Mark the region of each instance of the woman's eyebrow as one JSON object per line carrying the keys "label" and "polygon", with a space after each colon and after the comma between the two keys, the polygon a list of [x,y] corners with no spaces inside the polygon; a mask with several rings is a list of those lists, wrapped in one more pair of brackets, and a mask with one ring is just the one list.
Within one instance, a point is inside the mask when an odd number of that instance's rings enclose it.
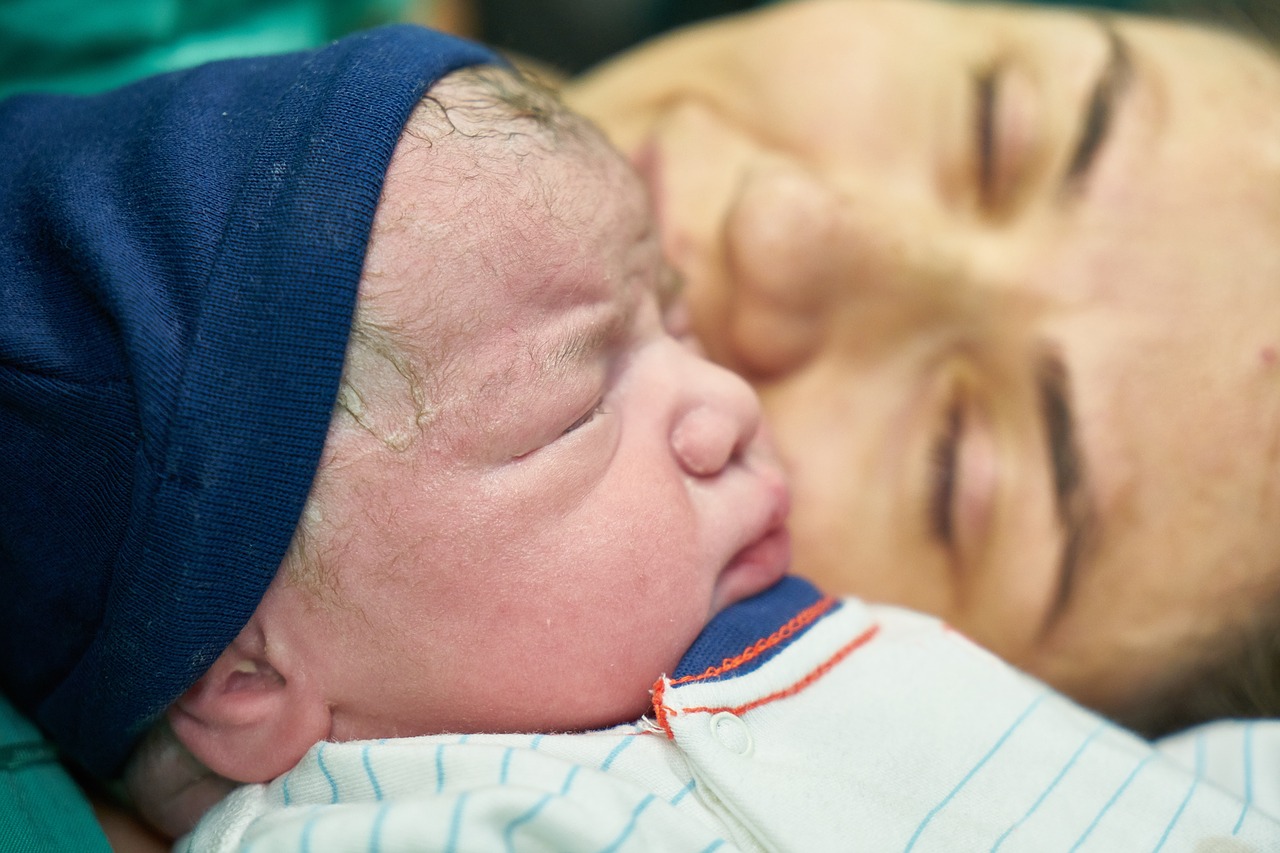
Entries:
{"label": "woman's eyebrow", "polygon": [[1080,575],[1085,551],[1097,543],[1098,521],[1087,466],[1077,438],[1078,433],[1070,388],[1069,374],[1065,362],[1055,350],[1046,349],[1037,357],[1036,382],[1041,414],[1046,434],[1053,482],[1056,512],[1064,534],[1058,569],[1056,590],[1040,633],[1045,636],[1065,610],[1070,601],[1073,588]]}
{"label": "woman's eyebrow", "polygon": [[1063,194],[1074,194],[1082,186],[1106,141],[1113,126],[1115,116],[1124,95],[1129,89],[1132,67],[1128,43],[1109,19],[1101,16],[1089,16],[1101,29],[1109,47],[1107,59],[1092,90],[1086,106],[1081,129],[1062,181]]}

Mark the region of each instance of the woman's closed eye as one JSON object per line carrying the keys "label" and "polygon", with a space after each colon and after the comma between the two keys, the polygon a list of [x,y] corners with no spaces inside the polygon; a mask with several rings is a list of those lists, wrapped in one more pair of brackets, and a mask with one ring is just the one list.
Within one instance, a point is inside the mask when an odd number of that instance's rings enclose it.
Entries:
{"label": "woman's closed eye", "polygon": [[953,400],[948,406],[940,430],[931,447],[929,471],[931,479],[928,510],[930,528],[937,539],[948,548],[954,546],[955,502],[957,467],[957,450],[964,431],[964,414],[960,400]]}
{"label": "woman's closed eye", "polygon": [[974,120],[973,143],[974,178],[979,206],[983,211],[1000,217],[1012,213],[1029,185],[1039,157],[1042,138],[1037,109],[1039,100],[1037,87],[1024,68],[1011,61],[998,61],[977,71],[973,78],[973,104]]}
{"label": "woman's closed eye", "polygon": [[978,560],[988,537],[998,484],[997,455],[994,429],[980,396],[960,380],[943,405],[928,452],[926,503],[927,528],[938,543],[947,550],[953,563],[959,566]]}
{"label": "woman's closed eye", "polygon": [[990,67],[979,72],[974,79],[976,149],[975,165],[980,204],[985,208],[991,205],[994,192],[998,140],[995,129],[995,117],[998,93],[997,89],[998,67]]}

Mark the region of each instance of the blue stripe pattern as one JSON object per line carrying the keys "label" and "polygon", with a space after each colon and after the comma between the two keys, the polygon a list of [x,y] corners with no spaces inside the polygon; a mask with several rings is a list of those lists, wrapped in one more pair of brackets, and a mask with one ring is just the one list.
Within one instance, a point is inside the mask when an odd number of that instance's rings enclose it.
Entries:
{"label": "blue stripe pattern", "polygon": [[508,781],[509,770],[512,756],[514,751],[513,747],[507,747],[504,751],[500,767],[499,778],[499,784],[506,785]]}
{"label": "blue stripe pattern", "polygon": [[312,834],[319,819],[319,814],[320,806],[312,806],[309,812],[304,824],[299,842],[300,853],[309,853]]}
{"label": "blue stripe pattern", "polygon": [[370,840],[369,853],[380,853],[381,849],[381,838],[383,826],[387,815],[391,808],[391,803],[383,803],[376,814],[370,830]]}
{"label": "blue stripe pattern", "polygon": [[444,787],[445,773],[443,760],[444,744],[438,744],[436,748],[435,762],[436,776],[436,794],[442,793]]}
{"label": "blue stripe pattern", "polygon": [[627,737],[620,741],[618,745],[613,748],[600,766],[601,771],[608,772],[615,759],[635,742],[635,737]]}
{"label": "blue stripe pattern", "polygon": [[535,818],[554,796],[550,794],[544,794],[535,805],[509,823],[503,832],[504,843],[507,851],[514,851],[514,833],[522,826]]}
{"label": "blue stripe pattern", "polygon": [[670,800],[670,804],[674,806],[679,804],[684,798],[688,794],[696,788],[696,781],[692,779]]}
{"label": "blue stripe pattern", "polygon": [[1112,795],[1069,851],[1074,851],[1080,848],[1105,815],[1114,805],[1139,773],[1154,756],[1154,752],[1147,754],[1135,767]]}
{"label": "blue stripe pattern", "polygon": [[445,847],[445,853],[457,853],[458,843],[462,825],[462,818],[468,797],[468,792],[462,792],[456,801],[450,825],[449,834]]}
{"label": "blue stripe pattern", "polygon": [[627,824],[618,838],[601,850],[601,853],[616,853],[626,841],[634,832],[637,823],[640,816],[656,798],[653,794],[649,794],[635,807]]}
{"label": "blue stripe pattern", "polygon": [[995,853],[1008,837],[1029,819],[1038,809],[1075,764],[1087,748],[1100,733],[1108,728],[1109,724],[1103,723],[1096,728],[1084,739],[1057,774],[1023,816],[1002,833],[991,848],[991,853]]}
{"label": "blue stripe pattern", "polygon": [[579,765],[573,765],[567,775],[560,792],[561,796],[567,795],[575,779],[579,769]]}
{"label": "blue stripe pattern", "polygon": [[1238,834],[1250,809],[1253,796],[1253,746],[1252,742],[1254,729],[1254,724],[1251,720],[1245,724],[1243,734],[1243,746],[1244,802],[1238,819],[1232,831],[1233,836]]}
{"label": "blue stripe pattern", "polygon": [[325,743],[321,743],[317,748],[316,754],[317,764],[323,776],[330,786],[331,796],[330,804],[337,804],[339,800],[338,786],[336,780],[328,769],[324,760]]}
{"label": "blue stripe pattern", "polygon": [[1196,761],[1195,774],[1186,794],[1154,849],[1152,853],[1157,853],[1162,849],[1196,790],[1199,781],[1204,771],[1205,755],[1205,745],[1203,731],[1196,736]]}
{"label": "blue stripe pattern", "polygon": [[1013,733],[1032,713],[1048,694],[1041,693],[1025,708],[988,751],[964,776],[956,786],[934,808],[930,810],[915,831],[904,849],[904,853],[912,850],[928,825],[937,814],[941,812],[958,793],[999,750]]}
{"label": "blue stripe pattern", "polygon": [[371,765],[370,747],[366,744],[362,750],[362,762],[376,801],[382,801],[383,797],[382,791],[376,775]]}

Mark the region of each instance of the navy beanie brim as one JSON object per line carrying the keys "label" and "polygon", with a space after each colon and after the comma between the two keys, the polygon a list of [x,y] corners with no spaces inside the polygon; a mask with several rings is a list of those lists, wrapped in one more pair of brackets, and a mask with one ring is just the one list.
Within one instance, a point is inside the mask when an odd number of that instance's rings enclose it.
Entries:
{"label": "navy beanie brim", "polygon": [[0,579],[0,687],[53,737],[68,757],[99,777],[116,774],[141,733],[210,666],[251,617],[287,550],[319,459],[336,394],[370,228],[392,152],[412,108],[435,81],[457,67],[498,61],[481,46],[410,25],[364,32],[311,52],[222,62],[150,79],[98,97],[20,96],[0,104],[0,343]]}

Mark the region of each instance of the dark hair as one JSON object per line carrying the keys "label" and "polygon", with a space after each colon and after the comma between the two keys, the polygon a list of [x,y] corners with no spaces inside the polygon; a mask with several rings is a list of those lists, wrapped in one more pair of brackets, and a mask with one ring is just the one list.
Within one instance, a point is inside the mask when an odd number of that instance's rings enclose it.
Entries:
{"label": "dark hair", "polygon": [[1147,737],[1156,738],[1211,720],[1280,717],[1280,590],[1276,590],[1258,600],[1242,625],[1233,626],[1225,631],[1189,665],[1145,696],[1139,706],[1115,715],[1117,721]]}
{"label": "dark hair", "polygon": [[1280,5],[1274,0],[1147,0],[1145,8],[1154,13],[1198,22],[1223,28],[1265,43],[1275,48],[1280,48]]}

